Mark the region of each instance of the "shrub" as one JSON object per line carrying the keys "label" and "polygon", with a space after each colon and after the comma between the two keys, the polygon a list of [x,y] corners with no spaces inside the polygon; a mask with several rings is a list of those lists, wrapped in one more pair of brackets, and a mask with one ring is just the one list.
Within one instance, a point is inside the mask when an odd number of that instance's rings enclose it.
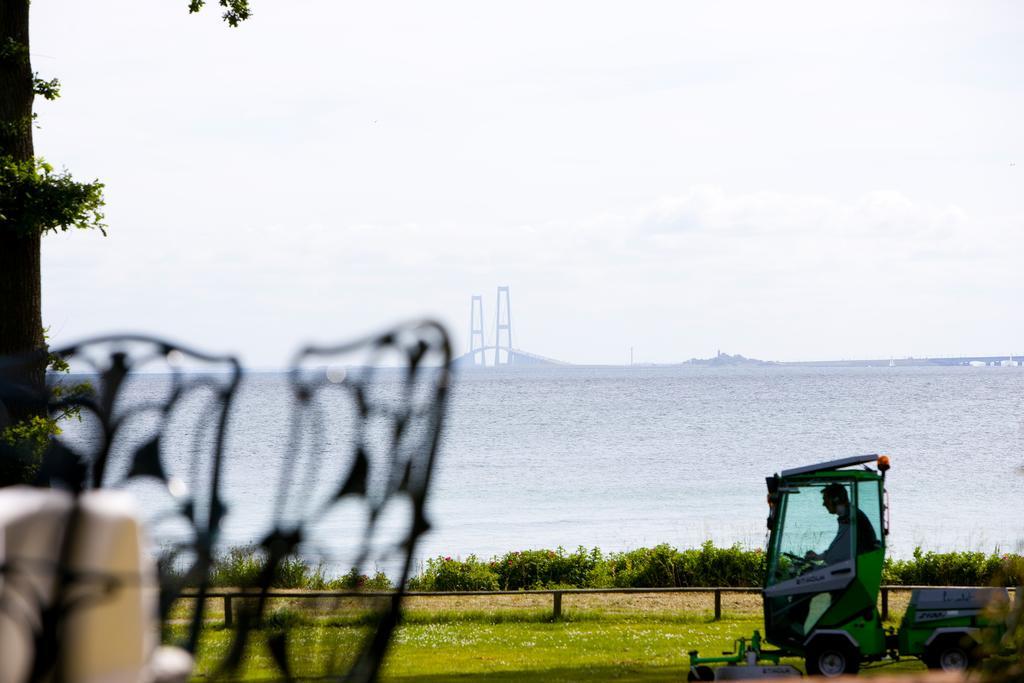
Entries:
{"label": "shrub", "polygon": [[[580,545],[575,551],[535,549],[510,552],[485,562],[470,554],[464,561],[443,556],[427,560],[423,572],[407,581],[409,591],[520,590],[561,588],[751,586],[763,586],[766,559],[761,549],[747,550],[737,545],[721,549],[708,540],[698,549],[679,550],[667,544],[604,555],[598,548],[588,550]],[[1024,555],[971,552],[935,553],[916,549],[911,560],[886,559],[881,582],[893,585],[1024,585]],[[349,590],[391,590],[394,586],[384,572],[376,571],[372,577],[352,569],[337,579],[326,576],[322,565],[311,566],[306,560],[295,556],[284,559],[271,586],[275,588],[293,588]],[[234,547],[216,560],[210,583],[214,586],[256,587],[266,558],[257,546]]]}
{"label": "shrub", "polygon": [[[581,546],[571,553],[560,547],[555,550],[535,549],[509,552],[484,564],[471,555],[464,563],[444,556],[428,561],[426,569],[408,583],[409,590],[491,590],[491,574],[496,578],[497,590],[519,590],[567,588],[718,586],[760,586],[764,576],[764,553],[759,549],[746,551],[737,545],[727,548],[717,548],[709,541],[700,548],[681,551],[667,544],[604,555],[598,548],[588,550]],[[471,575],[478,577],[474,582],[466,580]],[[461,588],[445,588],[444,585],[457,585]]]}
{"label": "shrub", "polygon": [[210,579],[210,585],[220,587],[250,587],[258,585],[260,575],[264,567],[265,559],[255,545],[231,547],[226,554],[215,559]]}
{"label": "shrub", "polygon": [[666,544],[611,555],[608,560],[609,568],[607,572],[614,586],[623,587],[749,586],[762,586],[764,574],[764,553],[759,549],[746,551],[737,545],[727,548],[717,548],[709,540],[698,549],[678,550]]}
{"label": "shrub", "polygon": [[[1024,586],[1024,555],[1003,554],[1000,559],[1001,563],[1000,569],[996,578],[996,582],[1004,586]],[[1022,627],[1018,630],[1024,635],[1024,619],[1018,624]],[[1021,601],[1021,608],[1024,609],[1024,601]],[[1024,647],[1024,640],[1020,644]]]}
{"label": "shrub", "polygon": [[498,577],[498,582],[502,590],[517,590],[550,588],[558,586],[580,587],[588,585],[588,577],[603,560],[599,549],[588,550],[580,545],[574,553],[568,553],[561,546],[556,550],[529,550],[510,552],[488,564]]}
{"label": "shrub", "polygon": [[349,572],[340,577],[329,582],[326,587],[337,590],[389,590],[393,589],[393,585],[389,578],[382,572],[378,571],[371,577],[365,574],[361,574],[356,568],[352,568]]}
{"label": "shrub", "polygon": [[475,555],[470,555],[464,560],[453,559],[449,556],[429,559],[423,573],[409,581],[408,586],[410,590],[443,591],[499,590],[498,577],[489,564],[479,561]]}
{"label": "shrub", "polygon": [[313,583],[323,584],[322,567],[311,568],[302,558],[290,556],[284,558],[279,564],[271,585],[276,588],[302,588],[309,587]]}
{"label": "shrub", "polygon": [[[215,559],[210,581],[212,586],[223,587],[255,587],[259,585],[261,575],[266,564],[266,557],[261,548],[251,545],[228,548],[226,553]],[[289,556],[282,560],[271,583],[272,588],[306,588],[316,590],[327,588],[328,584],[322,565],[312,566],[301,557]]]}
{"label": "shrub", "polygon": [[951,552],[947,553],[923,552],[921,548],[916,547],[911,560],[895,560],[887,557],[883,570],[883,583],[895,585],[953,585],[972,586],[996,583],[1006,586],[1018,585],[1024,578],[1021,574],[1021,556],[1009,554],[1000,555],[995,552],[989,555],[979,552]]}
{"label": "shrub", "polygon": [[583,587],[590,588],[610,588],[615,586],[614,579],[611,569],[611,565],[609,560],[601,560],[588,572]]}
{"label": "shrub", "polygon": [[727,548],[717,548],[708,540],[699,550],[688,549],[682,553],[682,570],[677,574],[678,586],[763,586],[765,567],[764,553],[760,549],[744,550],[737,544]]}
{"label": "shrub", "polygon": [[679,551],[665,543],[651,548],[642,548],[621,553],[614,553],[609,556],[610,573],[615,587],[671,587],[680,585],[677,580],[677,568],[681,569],[681,557]]}

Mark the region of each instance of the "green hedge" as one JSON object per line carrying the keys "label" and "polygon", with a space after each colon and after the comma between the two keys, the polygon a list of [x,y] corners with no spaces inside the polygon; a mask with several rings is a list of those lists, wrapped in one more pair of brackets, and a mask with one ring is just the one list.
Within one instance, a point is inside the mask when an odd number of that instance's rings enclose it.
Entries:
{"label": "green hedge", "polygon": [[764,577],[764,557],[761,550],[744,550],[738,544],[728,548],[719,548],[707,541],[698,549],[678,550],[666,544],[610,555],[608,561],[612,587],[754,586],[762,585]]}
{"label": "green hedge", "polygon": [[899,585],[945,585],[974,586],[996,584],[1007,586],[1024,585],[1024,556],[1011,554],[986,554],[979,552],[954,552],[948,553],[924,552],[918,546],[910,560],[894,560],[887,557],[883,569],[882,584]]}
{"label": "green hedge", "polygon": [[737,545],[727,548],[718,548],[708,541],[700,548],[681,551],[666,544],[623,552],[605,554],[597,548],[589,550],[581,546],[576,551],[537,549],[510,552],[484,563],[471,555],[465,561],[446,556],[428,560],[422,572],[408,583],[411,590],[524,590],[552,588],[668,587],[683,586],[758,586],[764,581],[764,559],[761,550],[745,550]]}
{"label": "green hedge", "polygon": [[488,564],[497,577],[502,590],[525,590],[558,586],[573,586],[590,585],[596,580],[593,575],[596,569],[601,566],[603,560],[600,549],[588,551],[581,546],[574,553],[568,553],[562,547],[555,550],[529,550],[510,552]]}
{"label": "green hedge", "polygon": [[[763,586],[766,559],[761,549],[748,550],[738,545],[721,548],[708,541],[699,548],[680,550],[667,544],[621,552],[603,553],[600,549],[579,547],[571,553],[563,548],[520,550],[482,561],[473,554],[463,559],[441,556],[427,560],[421,572],[407,582],[409,591],[483,591],[567,588]],[[881,582],[891,585],[1024,585],[1024,555],[974,552],[925,553],[918,547],[910,560],[886,559]],[[286,558],[272,584],[275,588],[338,589],[392,589],[392,584],[384,573],[377,571],[373,577],[352,570],[339,577],[328,576],[321,565],[314,566],[297,557]],[[233,548],[217,559],[212,577],[212,585],[240,587],[257,585],[264,558],[256,547]]]}
{"label": "green hedge", "polygon": [[[393,588],[392,581],[382,572],[378,571],[372,576],[361,574],[353,568],[347,573],[338,577],[331,577],[326,574],[322,565],[312,565],[300,557],[290,556],[282,561],[270,587],[277,588],[320,590],[389,590]],[[258,587],[265,562],[265,557],[262,551],[255,546],[232,547],[215,559],[210,578],[210,585],[214,587]]]}
{"label": "green hedge", "polygon": [[[765,558],[762,549],[748,550],[736,545],[724,549],[706,541],[700,548],[680,550],[666,544],[623,552],[604,553],[599,549],[578,548],[572,553],[563,548],[514,551],[485,562],[472,555],[465,560],[441,557],[428,560],[422,572],[409,582],[409,590],[441,591],[458,590],[523,590],[561,588],[761,586],[764,580]],[[925,553],[918,547],[910,560],[886,559],[882,580],[885,585],[952,585],[975,586],[994,584],[1012,586],[1024,584],[1024,556],[1011,554],[988,554],[976,552]]]}
{"label": "green hedge", "polygon": [[407,583],[410,590],[431,591],[491,591],[500,589],[497,575],[488,565],[477,560],[476,555],[470,555],[464,561],[454,560],[450,557],[440,557],[428,560],[424,572]]}

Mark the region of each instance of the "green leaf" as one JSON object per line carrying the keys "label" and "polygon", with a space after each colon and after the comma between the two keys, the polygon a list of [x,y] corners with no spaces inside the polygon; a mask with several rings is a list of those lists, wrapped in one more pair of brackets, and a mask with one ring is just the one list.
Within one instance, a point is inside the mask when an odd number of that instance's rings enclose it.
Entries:
{"label": "green leaf", "polygon": [[38,77],[38,74],[33,74],[33,90],[36,94],[41,96],[45,99],[51,101],[56,100],[60,95],[60,84],[58,79],[45,80]]}
{"label": "green leaf", "polygon": [[76,182],[67,171],[55,172],[53,167],[42,159],[20,161],[8,156],[0,158],[0,231],[22,235],[44,234],[51,231],[75,229],[98,229],[105,235],[104,215],[101,210],[105,203],[103,193],[104,185],[97,180],[90,183]]}

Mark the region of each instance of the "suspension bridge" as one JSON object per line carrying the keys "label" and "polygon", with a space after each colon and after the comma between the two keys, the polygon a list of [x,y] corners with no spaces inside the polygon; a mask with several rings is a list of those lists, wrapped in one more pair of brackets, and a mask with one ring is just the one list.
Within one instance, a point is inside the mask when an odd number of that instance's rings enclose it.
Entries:
{"label": "suspension bridge", "polygon": [[565,366],[570,364],[564,362],[531,353],[514,347],[513,342],[510,291],[509,286],[499,286],[497,290],[496,309],[493,343],[488,344],[485,334],[483,299],[482,295],[471,295],[470,328],[470,346],[469,351],[453,360],[453,365],[461,369],[470,368],[536,367],[547,366]]}

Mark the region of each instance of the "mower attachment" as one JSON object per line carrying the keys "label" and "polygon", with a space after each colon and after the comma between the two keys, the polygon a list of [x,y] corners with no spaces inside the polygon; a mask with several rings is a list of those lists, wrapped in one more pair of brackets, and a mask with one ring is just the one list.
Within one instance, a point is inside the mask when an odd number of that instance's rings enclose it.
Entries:
{"label": "mower attachment", "polygon": [[[781,651],[766,651],[761,649],[762,638],[759,631],[755,631],[748,644],[747,638],[740,638],[734,641],[734,652],[724,652],[722,657],[699,657],[696,650],[689,652],[691,666],[688,681],[712,681],[766,679],[773,678],[800,677],[802,673],[792,666],[779,664]],[[758,660],[767,660],[772,665],[759,665]],[[712,663],[726,665],[717,667],[707,666]]]}

